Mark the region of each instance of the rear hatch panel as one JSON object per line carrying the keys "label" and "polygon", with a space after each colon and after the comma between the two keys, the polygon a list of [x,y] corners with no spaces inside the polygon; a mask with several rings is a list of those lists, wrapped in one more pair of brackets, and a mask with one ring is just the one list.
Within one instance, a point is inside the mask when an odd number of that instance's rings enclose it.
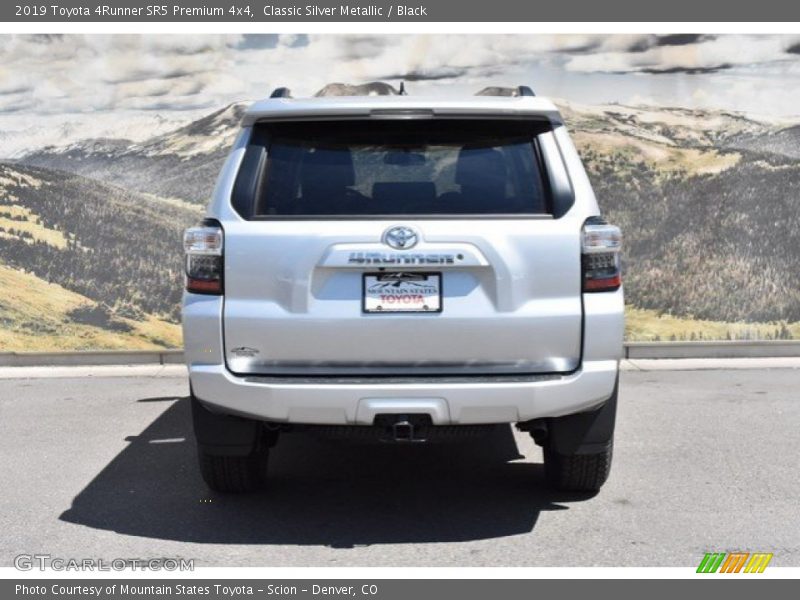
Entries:
{"label": "rear hatch panel", "polygon": [[[226,225],[224,335],[226,360],[231,371],[241,374],[363,375],[400,374],[508,374],[574,371],[580,361],[582,320],[579,235],[574,222],[543,217],[515,219],[402,221],[420,234],[421,242],[413,249],[394,253],[380,241],[385,231],[398,224],[398,220],[316,221],[249,221]],[[432,266],[403,266],[401,271],[442,273],[442,311],[434,313],[364,314],[362,303],[363,273],[378,271],[377,265],[350,264],[345,257],[360,253],[376,255],[392,259],[393,254],[460,255],[462,259]]]}

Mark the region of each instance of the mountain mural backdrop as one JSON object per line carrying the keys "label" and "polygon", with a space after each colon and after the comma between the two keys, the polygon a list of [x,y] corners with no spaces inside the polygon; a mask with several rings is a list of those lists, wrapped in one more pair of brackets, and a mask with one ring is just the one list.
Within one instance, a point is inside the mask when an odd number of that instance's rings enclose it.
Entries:
{"label": "mountain mural backdrop", "polygon": [[[612,104],[589,106],[557,101],[576,140],[604,213],[622,228],[625,236],[624,269],[628,313],[627,338],[639,340],[726,339],[786,339],[800,337],[800,141],[800,122],[788,118],[764,120],[739,112]],[[243,104],[232,104],[172,129],[137,141],[94,137],[63,145],[42,146],[0,163],[0,350],[112,349],[180,348],[179,306],[182,282],[181,231],[199,220],[245,108]]]}

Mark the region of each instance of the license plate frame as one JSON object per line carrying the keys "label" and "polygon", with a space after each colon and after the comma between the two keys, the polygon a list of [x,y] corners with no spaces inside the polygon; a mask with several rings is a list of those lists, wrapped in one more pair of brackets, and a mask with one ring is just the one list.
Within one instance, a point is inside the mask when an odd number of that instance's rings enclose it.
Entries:
{"label": "license plate frame", "polygon": [[[418,272],[392,271],[390,272],[363,272],[361,295],[362,312],[366,314],[437,314],[443,311],[442,272]],[[422,299],[415,302],[402,300],[396,303],[392,301],[391,305],[385,306],[387,300],[380,300],[377,290],[370,293],[370,289],[381,284],[386,284],[386,288],[397,293],[390,294],[390,297],[401,298],[414,296],[414,286],[422,287],[417,295],[421,295]],[[423,288],[425,286],[435,288],[432,292]],[[387,288],[398,280],[401,284]]]}

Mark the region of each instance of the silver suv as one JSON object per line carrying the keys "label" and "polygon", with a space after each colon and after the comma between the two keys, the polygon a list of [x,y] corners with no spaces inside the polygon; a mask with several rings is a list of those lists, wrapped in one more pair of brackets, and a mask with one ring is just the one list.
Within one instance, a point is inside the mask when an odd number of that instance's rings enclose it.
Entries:
{"label": "silver suv", "polygon": [[559,490],[596,491],[605,482],[610,468],[623,331],[623,297],[619,265],[620,230],[602,220],[590,183],[556,107],[527,88],[488,88],[473,97],[450,99],[412,97],[383,83],[357,87],[333,83],[313,98],[293,99],[284,87],[251,107],[220,176],[203,225],[185,232],[186,274],[183,327],[201,472],[211,489],[233,492],[255,490],[264,484],[269,450],[283,433],[307,429],[407,444],[479,435],[500,424],[513,423],[543,447],[547,481]]}

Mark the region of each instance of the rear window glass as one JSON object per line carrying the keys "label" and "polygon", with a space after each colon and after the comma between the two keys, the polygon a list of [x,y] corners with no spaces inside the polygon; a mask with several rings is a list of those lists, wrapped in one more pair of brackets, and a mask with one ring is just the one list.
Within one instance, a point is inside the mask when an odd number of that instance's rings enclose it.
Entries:
{"label": "rear window glass", "polygon": [[267,160],[258,185],[251,187],[258,196],[253,204],[255,216],[374,215],[542,214],[548,213],[548,201],[535,138],[537,124],[516,121],[373,120],[273,124],[256,133],[267,150]]}

